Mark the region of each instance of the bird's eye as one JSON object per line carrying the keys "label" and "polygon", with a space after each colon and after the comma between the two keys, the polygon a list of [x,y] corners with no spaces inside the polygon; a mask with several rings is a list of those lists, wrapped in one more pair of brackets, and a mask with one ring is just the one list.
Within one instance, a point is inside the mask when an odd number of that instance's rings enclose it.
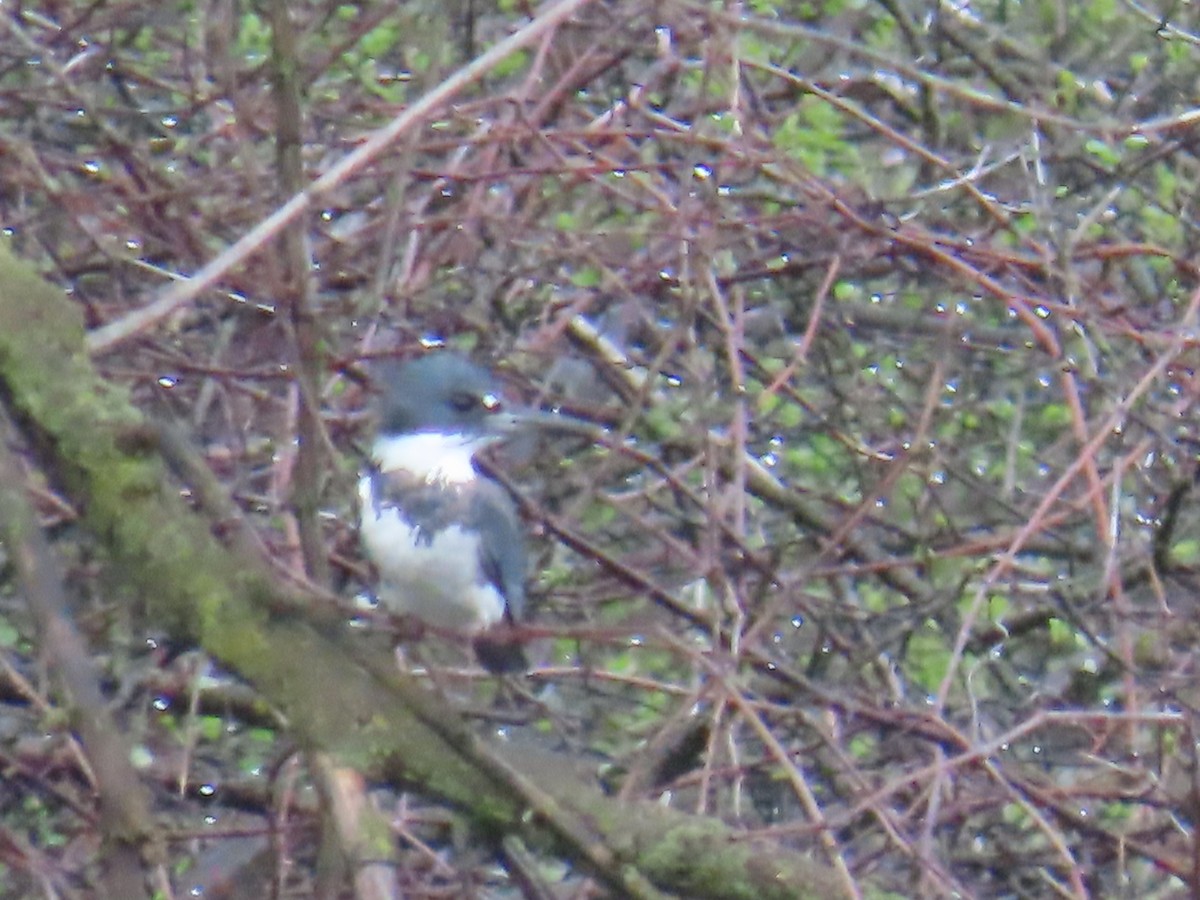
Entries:
{"label": "bird's eye", "polygon": [[450,398],[449,402],[453,409],[460,413],[465,413],[470,411],[480,405],[480,398],[468,392],[456,392]]}

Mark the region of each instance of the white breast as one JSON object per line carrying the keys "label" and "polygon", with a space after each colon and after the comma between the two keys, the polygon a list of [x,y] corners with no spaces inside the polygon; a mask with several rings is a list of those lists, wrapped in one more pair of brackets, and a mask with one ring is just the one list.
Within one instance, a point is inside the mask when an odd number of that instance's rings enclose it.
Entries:
{"label": "white breast", "polygon": [[365,475],[359,480],[360,535],[364,548],[379,573],[377,597],[386,608],[398,614],[414,615],[433,626],[464,631],[478,631],[500,621],[504,614],[504,599],[493,586],[479,581],[479,549],[477,536],[456,526],[441,530],[430,536],[411,526],[394,506],[375,506],[371,475]]}

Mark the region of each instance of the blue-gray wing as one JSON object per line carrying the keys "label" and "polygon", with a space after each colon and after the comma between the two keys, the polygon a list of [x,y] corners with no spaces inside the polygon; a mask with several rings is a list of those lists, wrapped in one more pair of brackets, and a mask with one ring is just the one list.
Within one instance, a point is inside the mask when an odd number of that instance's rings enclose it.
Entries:
{"label": "blue-gray wing", "polygon": [[468,492],[467,527],[475,529],[480,533],[480,567],[485,576],[500,592],[506,601],[508,619],[516,623],[523,619],[525,600],[526,553],[523,533],[516,508],[507,494],[498,484],[480,477]]}

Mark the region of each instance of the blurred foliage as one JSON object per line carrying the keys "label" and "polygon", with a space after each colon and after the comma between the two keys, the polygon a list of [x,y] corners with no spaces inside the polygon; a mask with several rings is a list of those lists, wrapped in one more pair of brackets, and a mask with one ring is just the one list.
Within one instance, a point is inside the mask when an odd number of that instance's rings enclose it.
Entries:
{"label": "blurred foliage", "polygon": [[[319,377],[324,421],[340,459],[329,459],[324,528],[343,597],[363,589],[352,527],[350,481],[369,401],[354,373],[365,360],[441,340],[498,364],[515,397],[561,405],[610,428],[610,445],[513,448],[491,461],[517,482],[535,537],[535,623],[549,632],[527,699],[492,711],[555,748],[628,774],[654,767],[678,717],[703,719],[667,781],[629,778],[634,789],[809,849],[820,831],[865,896],[1104,895],[1114,889],[1155,898],[1191,887],[1195,630],[1196,197],[1195,78],[1200,22],[1190,4],[1019,2],[755,2],[744,5],[596,3],[542,44],[513,55],[334,191],[305,220],[315,309],[330,365]],[[0,47],[0,205],[6,235],[80,303],[93,327],[119,320],[242,235],[278,205],[269,17],[253,3],[65,1],[6,11]],[[295,349],[285,311],[296,276],[271,244],[176,316],[97,360],[147,410],[179,416],[279,560],[299,571],[287,478],[296,434]],[[181,868],[247,828],[264,831],[286,739],[224,679],[199,683],[99,573],[85,551],[69,554],[78,612],[179,838],[171,847]],[[289,3],[299,35],[305,172],[314,179],[457,67],[526,21],[525,4],[332,3]],[[13,791],[0,792],[0,896],[88,885],[87,781],[40,671],[21,597],[0,595],[0,750]],[[396,828],[446,851],[452,869],[406,841],[405,896],[489,889],[504,876],[456,846],[445,819],[417,805]],[[296,799],[286,896],[305,896],[316,851],[314,798]],[[60,546],[79,544],[69,503],[42,485],[34,493]]]}

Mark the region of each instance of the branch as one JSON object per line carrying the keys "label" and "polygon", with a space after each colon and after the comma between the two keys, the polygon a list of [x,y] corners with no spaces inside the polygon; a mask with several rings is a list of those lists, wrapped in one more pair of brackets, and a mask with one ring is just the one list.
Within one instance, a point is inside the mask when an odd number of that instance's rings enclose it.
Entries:
{"label": "branch", "polygon": [[13,560],[23,594],[36,622],[43,654],[64,690],[74,728],[79,732],[99,797],[103,838],[102,876],[107,896],[135,899],[148,896],[141,868],[142,857],[164,860],[165,852],[154,826],[149,794],[130,763],[130,748],[108,710],[87,647],[70,616],[66,590],[60,575],[63,568],[40,528],[25,494],[23,473],[10,447],[14,437],[11,423],[0,416],[0,535]]}

